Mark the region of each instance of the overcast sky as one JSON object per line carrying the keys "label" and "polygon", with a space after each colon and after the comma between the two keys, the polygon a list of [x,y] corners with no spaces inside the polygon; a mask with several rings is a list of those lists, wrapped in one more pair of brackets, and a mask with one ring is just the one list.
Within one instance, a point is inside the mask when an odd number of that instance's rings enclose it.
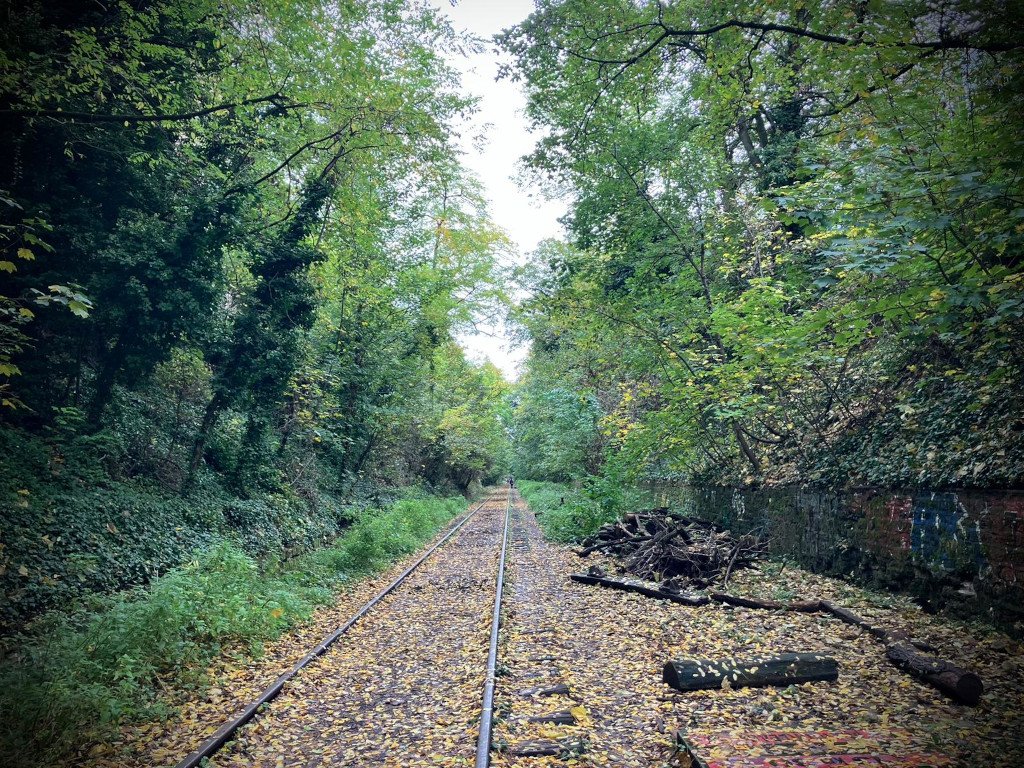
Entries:
{"label": "overcast sky", "polygon": [[[566,212],[562,202],[532,198],[528,190],[519,188],[513,178],[517,172],[519,158],[533,150],[535,139],[527,130],[524,114],[525,97],[516,83],[496,80],[501,57],[489,44],[484,53],[452,60],[452,64],[462,72],[464,89],[481,98],[479,111],[470,124],[463,126],[462,135],[465,163],[483,184],[490,202],[493,220],[506,232],[518,248],[521,261],[542,239],[562,236],[562,229],[556,220]],[[449,17],[456,27],[486,39],[524,19],[533,9],[532,0],[461,0],[454,6],[447,0],[432,0],[433,4]],[[474,359],[489,359],[505,372],[507,378],[515,378],[518,365],[526,354],[526,349],[515,349],[502,335],[502,329],[489,329],[494,336],[479,334],[461,338],[460,342]],[[486,144],[481,148],[474,148],[473,137],[482,132],[486,135]]]}

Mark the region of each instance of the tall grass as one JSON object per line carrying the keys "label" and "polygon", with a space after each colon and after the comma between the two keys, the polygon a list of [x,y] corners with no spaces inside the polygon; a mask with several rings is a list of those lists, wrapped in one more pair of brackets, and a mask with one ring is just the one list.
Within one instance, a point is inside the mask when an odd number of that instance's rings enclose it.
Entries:
{"label": "tall grass", "polygon": [[20,646],[0,662],[0,766],[30,766],[52,764],[79,742],[106,734],[123,718],[152,718],[167,712],[158,695],[161,684],[199,685],[204,666],[230,646],[258,655],[262,643],[310,617],[316,606],[328,603],[341,583],[374,572],[416,549],[465,506],[463,498],[444,499],[419,495],[402,499],[385,510],[369,510],[361,514],[334,545],[287,562],[259,565],[234,542],[224,541],[198,554],[194,560],[155,581],[148,589],[97,599],[88,609],[72,614],[51,614],[36,624],[31,637],[20,638]]}

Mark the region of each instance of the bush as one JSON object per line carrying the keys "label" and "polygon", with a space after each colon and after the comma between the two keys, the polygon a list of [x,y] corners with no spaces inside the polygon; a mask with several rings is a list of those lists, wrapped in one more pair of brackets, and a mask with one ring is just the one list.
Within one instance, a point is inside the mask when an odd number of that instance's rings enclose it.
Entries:
{"label": "bush", "polygon": [[627,512],[650,506],[650,501],[645,493],[635,489],[618,487],[611,493],[607,492],[608,483],[599,478],[588,478],[589,482],[580,488],[558,483],[534,481],[520,481],[519,486],[521,493],[535,513],[546,538],[561,543],[568,543],[578,541],[590,535],[603,525],[616,519]]}
{"label": "bush", "polygon": [[141,478],[121,478],[98,462],[99,449],[110,441],[109,436],[64,434],[47,440],[12,428],[0,428],[0,590],[7,599],[0,601],[0,636],[13,633],[34,617],[50,609],[68,610],[95,593],[109,593],[148,583],[161,574],[184,563],[194,553],[230,539],[254,557],[292,556],[322,547],[334,540],[348,521],[346,508],[339,499],[317,490],[300,497],[293,492],[265,493],[242,499],[231,495],[220,485],[204,475],[187,496]]}
{"label": "bush", "polygon": [[0,549],[0,589],[7,599],[0,602],[0,633],[9,634],[30,618],[54,607],[65,608],[95,592],[111,592],[148,581],[186,560],[193,551],[210,546],[226,532],[221,512],[225,496],[205,489],[187,498],[169,494],[154,486],[114,479],[93,460],[97,438],[72,438],[53,443],[10,429],[0,429],[0,528],[3,540]]}
{"label": "bush", "polygon": [[460,497],[443,499],[409,494],[386,510],[368,510],[355,520],[339,543],[320,554],[330,558],[336,558],[340,570],[355,573],[371,572],[416,549],[448,520],[465,507],[465,501]]}
{"label": "bush", "polygon": [[386,509],[363,511],[333,546],[263,568],[236,543],[225,541],[215,544],[184,565],[155,580],[150,587],[111,597],[94,597],[89,610],[49,615],[37,622],[35,638],[19,637],[19,650],[0,662],[0,708],[5,714],[0,739],[0,765],[27,766],[55,760],[86,738],[103,734],[123,717],[142,718],[158,715],[164,706],[157,697],[159,680],[195,685],[203,668],[227,647],[242,647],[257,654],[261,643],[311,616],[315,607],[331,601],[332,590],[343,582],[385,566],[398,557],[413,551],[463,508],[466,501],[411,494]]}

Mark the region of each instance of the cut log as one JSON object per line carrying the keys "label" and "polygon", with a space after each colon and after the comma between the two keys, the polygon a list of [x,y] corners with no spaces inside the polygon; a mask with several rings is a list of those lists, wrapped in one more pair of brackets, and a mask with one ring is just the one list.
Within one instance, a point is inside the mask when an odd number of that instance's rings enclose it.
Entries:
{"label": "cut log", "polygon": [[983,690],[983,684],[979,676],[941,659],[920,654],[908,643],[894,642],[887,645],[886,652],[887,658],[896,666],[933,686],[958,702],[971,705],[977,705]]}
{"label": "cut log", "polygon": [[979,676],[963,669],[950,662],[931,656],[922,655],[916,651],[934,652],[934,646],[911,638],[905,632],[887,630],[875,626],[848,610],[823,600],[821,604],[822,608],[847,623],[858,627],[885,643],[887,657],[895,666],[933,686],[960,703],[976,705],[983,691],[983,684]]}
{"label": "cut log", "polygon": [[712,600],[735,606],[759,609],[783,610],[801,612],[817,612],[820,607],[820,601],[801,601],[790,603],[784,603],[756,598],[741,597],[722,593],[714,592],[709,595]]}
{"label": "cut log", "polygon": [[602,577],[583,574],[571,574],[569,578],[575,582],[635,593],[654,598],[669,600],[676,603],[691,606],[701,606],[710,603],[709,598],[703,596],[683,594],[653,587],[637,582],[609,577]]}
{"label": "cut log", "polygon": [[720,688],[726,679],[732,687],[786,686],[811,681],[835,681],[838,676],[838,664],[834,658],[811,653],[789,653],[773,657],[755,658],[742,661],[728,659],[719,661],[701,660],[676,660],[666,663],[663,670],[663,681],[676,690],[690,691]]}

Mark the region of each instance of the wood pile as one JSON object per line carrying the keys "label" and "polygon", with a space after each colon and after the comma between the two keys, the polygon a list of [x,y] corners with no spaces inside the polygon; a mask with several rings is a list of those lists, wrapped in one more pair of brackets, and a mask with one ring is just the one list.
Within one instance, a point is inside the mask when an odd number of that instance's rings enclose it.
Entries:
{"label": "wood pile", "polygon": [[582,542],[581,557],[599,550],[617,556],[624,570],[640,578],[664,582],[667,587],[700,589],[718,583],[727,583],[732,571],[750,565],[764,553],[765,547],[757,537],[750,535],[735,537],[712,523],[696,520],[672,513],[666,507],[629,514],[619,521],[607,524]]}

